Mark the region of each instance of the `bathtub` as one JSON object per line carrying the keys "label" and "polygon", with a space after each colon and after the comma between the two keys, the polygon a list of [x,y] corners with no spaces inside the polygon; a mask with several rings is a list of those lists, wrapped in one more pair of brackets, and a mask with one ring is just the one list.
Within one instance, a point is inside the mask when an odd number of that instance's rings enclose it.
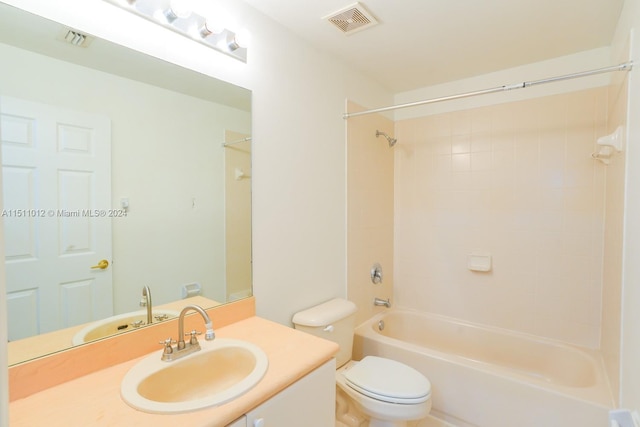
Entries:
{"label": "bathtub", "polygon": [[459,427],[605,427],[609,425],[608,412],[614,405],[601,357],[597,352],[506,330],[476,325],[441,316],[407,310],[394,309],[381,313],[357,327],[354,338],[354,359],[358,360],[368,354],[395,359],[415,368],[428,377],[432,385],[433,415]]}

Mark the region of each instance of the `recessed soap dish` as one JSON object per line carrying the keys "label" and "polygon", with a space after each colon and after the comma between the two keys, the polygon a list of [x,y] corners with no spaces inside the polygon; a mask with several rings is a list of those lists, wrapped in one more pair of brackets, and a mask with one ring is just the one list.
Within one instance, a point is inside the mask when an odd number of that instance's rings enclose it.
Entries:
{"label": "recessed soap dish", "polygon": [[468,269],[472,271],[483,272],[487,272],[491,271],[492,265],[491,259],[491,255],[487,254],[469,254],[468,257]]}

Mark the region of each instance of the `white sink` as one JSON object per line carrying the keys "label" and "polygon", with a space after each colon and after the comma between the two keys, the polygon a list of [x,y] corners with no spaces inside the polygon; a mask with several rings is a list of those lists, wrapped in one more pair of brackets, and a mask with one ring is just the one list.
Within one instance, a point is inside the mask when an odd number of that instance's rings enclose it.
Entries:
{"label": "white sink", "polygon": [[264,351],[255,345],[244,341],[228,339],[216,339],[212,341],[200,340],[201,350],[176,360],[168,362],[161,360],[161,352],[156,352],[142,359],[128,371],[121,383],[121,396],[126,403],[136,409],[152,413],[182,413],[222,404],[234,399],[253,388],[263,377],[268,367],[268,360]]}
{"label": "white sink", "polygon": [[[77,332],[72,339],[73,345],[77,345],[103,338],[123,332],[137,329],[132,325],[142,320],[142,324],[146,325],[147,318],[147,314],[146,310],[140,310],[110,317],[102,320],[91,323]],[[159,321],[154,317],[166,315],[168,319],[174,318],[178,316],[180,312],[172,310],[153,309],[153,324]]]}

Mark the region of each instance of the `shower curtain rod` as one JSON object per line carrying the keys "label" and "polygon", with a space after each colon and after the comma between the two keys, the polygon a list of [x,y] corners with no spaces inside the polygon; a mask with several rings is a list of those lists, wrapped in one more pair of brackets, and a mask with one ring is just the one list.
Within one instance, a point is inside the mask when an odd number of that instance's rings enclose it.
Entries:
{"label": "shower curtain rod", "polygon": [[229,142],[221,143],[222,147],[225,147],[243,142],[251,141],[253,139],[250,137],[247,137]]}
{"label": "shower curtain rod", "polygon": [[528,81],[481,90],[441,97],[391,106],[367,110],[351,113],[344,113],[343,118],[347,119],[352,117],[404,108],[464,98],[498,92],[526,88],[532,86],[594,75],[616,71],[630,71],[633,65],[633,60],[617,65],[565,75],[558,76],[532,81]]}

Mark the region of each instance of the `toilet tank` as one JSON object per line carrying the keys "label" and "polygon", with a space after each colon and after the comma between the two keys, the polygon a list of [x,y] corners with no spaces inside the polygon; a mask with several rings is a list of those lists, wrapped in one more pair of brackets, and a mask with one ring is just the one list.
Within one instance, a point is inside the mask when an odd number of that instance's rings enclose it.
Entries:
{"label": "toilet tank", "polygon": [[299,312],[294,315],[292,321],[296,329],[303,331],[328,340],[336,342],[340,348],[336,358],[337,367],[340,367],[350,360],[352,356],[353,339],[355,327],[355,316],[357,309],[356,305],[352,302],[344,299],[337,298]]}

